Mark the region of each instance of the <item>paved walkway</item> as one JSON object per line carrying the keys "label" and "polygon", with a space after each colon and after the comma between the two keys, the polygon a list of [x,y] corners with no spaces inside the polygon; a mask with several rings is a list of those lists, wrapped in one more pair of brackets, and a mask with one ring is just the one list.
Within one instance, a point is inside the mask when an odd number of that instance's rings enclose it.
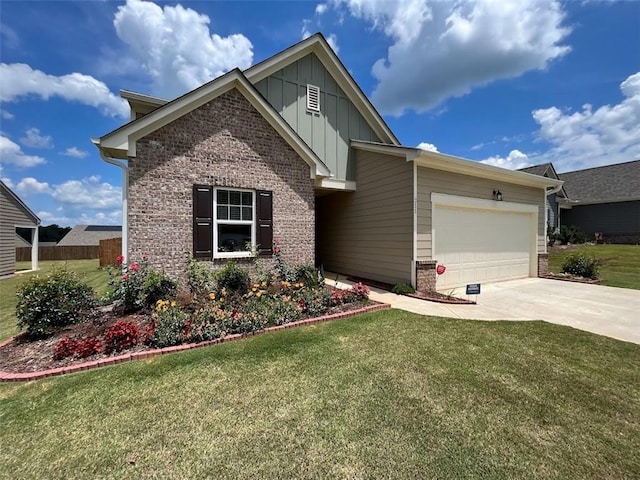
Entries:
{"label": "paved walkway", "polygon": [[[372,300],[388,303],[393,307],[424,315],[483,320],[543,320],[551,323],[560,324],[630,342],[640,344],[640,290],[627,289],[535,278],[529,278],[520,280],[483,284],[481,294],[472,299],[477,301],[477,305],[452,305],[426,301],[398,295],[373,288],[370,296]],[[352,284],[342,276],[338,276],[337,287],[347,288]],[[336,285],[336,275],[327,273],[327,284]],[[453,291],[455,296],[465,298],[464,288]]]}

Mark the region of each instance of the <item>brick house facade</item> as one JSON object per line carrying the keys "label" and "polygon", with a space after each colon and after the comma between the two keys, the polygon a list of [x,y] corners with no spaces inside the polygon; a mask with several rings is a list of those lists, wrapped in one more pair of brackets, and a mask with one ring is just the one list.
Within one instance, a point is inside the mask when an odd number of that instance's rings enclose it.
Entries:
{"label": "brick house facade", "polygon": [[[201,185],[256,190],[268,190],[273,192],[273,237],[279,238],[283,254],[293,264],[314,262],[315,228],[314,188],[309,166],[272,127],[241,93],[233,89],[138,140],[136,145],[137,155],[129,160],[128,218],[130,227],[129,250],[131,260],[140,259],[143,253],[149,254],[151,264],[178,278],[183,278],[186,255],[192,252],[193,240],[193,185]],[[210,263],[215,268],[224,265],[228,259],[213,259]]]}

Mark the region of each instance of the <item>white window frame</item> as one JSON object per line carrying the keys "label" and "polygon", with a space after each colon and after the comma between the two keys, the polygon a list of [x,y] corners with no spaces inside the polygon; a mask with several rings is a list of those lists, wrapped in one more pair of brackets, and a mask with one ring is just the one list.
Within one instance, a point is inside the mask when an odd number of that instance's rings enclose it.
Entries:
{"label": "white window frame", "polygon": [[[308,112],[319,113],[320,111],[320,87],[311,84],[307,84],[306,108]],[[310,91],[314,91],[317,98],[317,106],[315,107],[311,105],[310,98]]]}
{"label": "white window frame", "polygon": [[[256,244],[256,190],[229,187],[214,187],[213,192],[213,258],[247,258],[252,256],[252,251],[232,252],[222,252],[218,251],[218,225],[251,225],[251,246]],[[219,190],[233,192],[248,192],[252,194],[252,221],[240,220],[218,220],[217,201],[217,194]]]}

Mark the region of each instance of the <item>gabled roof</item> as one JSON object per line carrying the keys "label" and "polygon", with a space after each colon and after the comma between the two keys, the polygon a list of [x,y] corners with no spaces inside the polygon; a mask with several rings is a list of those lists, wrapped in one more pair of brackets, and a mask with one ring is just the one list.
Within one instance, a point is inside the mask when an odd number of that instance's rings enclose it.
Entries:
{"label": "gabled roof", "polygon": [[280,70],[311,53],[315,54],[340,87],[383,142],[398,145],[399,141],[343,64],[321,33],[317,33],[309,37],[271,57],[245,70],[244,73],[249,81],[254,84]]}
{"label": "gabled roof", "polygon": [[640,160],[581,170],[559,174],[559,178],[565,181],[565,188],[571,200],[576,200],[581,204],[614,202],[640,200]]}
{"label": "gabled roof", "polygon": [[21,207],[24,211],[24,213],[32,219],[36,225],[40,225],[41,221],[33,211],[12,191],[4,182],[0,180],[0,189],[4,191],[7,196],[15,200],[19,207]]}
{"label": "gabled roof", "polygon": [[125,159],[136,156],[136,141],[141,138],[192,111],[223,94],[235,88],[240,92],[311,168],[311,178],[330,176],[330,172],[328,168],[290,126],[253,86],[239,69],[235,69],[163,105],[140,118],[132,121],[98,139],[92,139],[93,143],[105,154],[112,158]]}
{"label": "gabled roof", "polygon": [[511,170],[437,152],[428,151],[413,147],[408,147],[390,144],[385,144],[374,142],[351,140],[351,146],[356,149],[380,153],[403,158],[407,161],[414,161],[417,165],[444,171],[494,180],[520,185],[543,188],[550,187],[557,187],[562,185],[562,181],[529,173]]}
{"label": "gabled roof", "polygon": [[[542,164],[527,167],[517,170],[527,173],[555,179],[560,179],[552,163],[551,162]],[[566,198],[568,197],[567,193],[563,185],[559,193]]]}
{"label": "gabled roof", "polygon": [[76,225],[58,242],[57,246],[95,246],[99,245],[100,240],[104,240],[113,238],[122,237],[122,227],[113,225]]}

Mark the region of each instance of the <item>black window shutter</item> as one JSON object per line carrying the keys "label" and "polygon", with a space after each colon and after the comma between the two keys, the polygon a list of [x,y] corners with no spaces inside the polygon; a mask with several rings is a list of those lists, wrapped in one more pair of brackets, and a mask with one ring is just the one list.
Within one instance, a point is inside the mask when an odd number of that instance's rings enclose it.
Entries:
{"label": "black window shutter", "polygon": [[271,256],[273,252],[273,212],[272,191],[257,190],[256,193],[256,241],[259,255],[264,256]]}
{"label": "black window shutter", "polygon": [[193,254],[194,258],[209,259],[213,259],[213,187],[204,185],[193,185]]}

